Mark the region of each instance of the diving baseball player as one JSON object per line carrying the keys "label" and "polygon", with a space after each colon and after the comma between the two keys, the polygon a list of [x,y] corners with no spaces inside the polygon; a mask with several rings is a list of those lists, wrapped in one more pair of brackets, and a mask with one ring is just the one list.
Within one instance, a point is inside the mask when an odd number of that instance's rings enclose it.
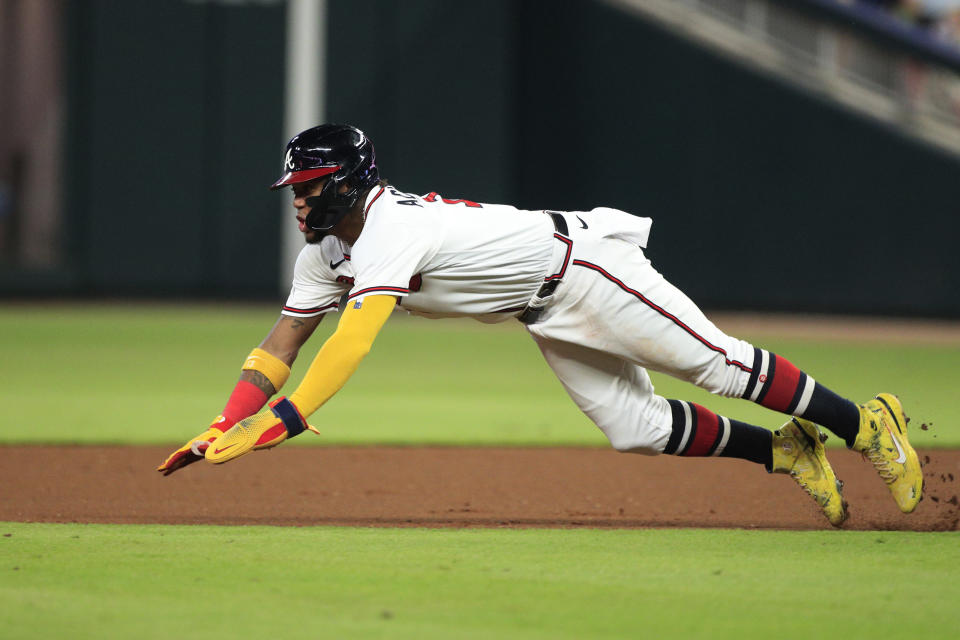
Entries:
{"label": "diving baseball player", "polygon": [[[838,526],[848,517],[841,487],[825,455],[819,423],[871,461],[903,512],[912,512],[922,497],[923,479],[917,455],[908,441],[904,410],[895,395],[883,393],[860,406],[837,395],[783,357],[725,334],[710,322],[695,304],[652,267],[644,252],[652,220],[605,207],[586,211],[528,211],[430,194],[419,196],[402,191],[379,178],[372,142],[356,127],[326,124],[299,133],[287,145],[282,176],[271,188],[292,187],[297,221],[307,243],[297,259],[291,291],[276,324],[243,364],[240,378],[223,411],[207,430],[169,456],[157,469],[166,475],[201,458],[221,464],[257,449],[269,448],[312,427],[305,421],[343,386],[369,351],[379,331],[396,307],[431,318],[469,316],[485,322],[522,321],[573,401],[600,428],[617,450],[632,453],[735,457],[761,464],[770,472],[787,473],[816,501],[831,524]],[[665,372],[722,396],[742,398],[793,417],[775,432],[722,416],[694,403],[657,396],[646,370]],[[267,401],[284,386],[298,352],[327,312],[342,311],[337,329],[320,349],[299,386],[289,396]]]}

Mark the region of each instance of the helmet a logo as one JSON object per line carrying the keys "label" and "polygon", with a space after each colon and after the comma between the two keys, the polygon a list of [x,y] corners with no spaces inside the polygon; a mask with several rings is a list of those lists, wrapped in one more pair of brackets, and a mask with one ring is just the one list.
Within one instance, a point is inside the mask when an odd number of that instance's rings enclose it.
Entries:
{"label": "helmet a logo", "polygon": [[286,153],[285,160],[285,166],[289,169],[294,171],[295,167],[293,160],[292,149],[288,149]]}

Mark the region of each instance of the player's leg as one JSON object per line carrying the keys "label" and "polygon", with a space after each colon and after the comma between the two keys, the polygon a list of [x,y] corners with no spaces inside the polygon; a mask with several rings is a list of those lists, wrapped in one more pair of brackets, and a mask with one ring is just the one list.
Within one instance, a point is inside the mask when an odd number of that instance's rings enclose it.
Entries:
{"label": "player's leg", "polygon": [[552,341],[533,335],[547,362],[578,407],[600,428],[617,450],[652,455],[660,453],[690,457],[714,456],[739,458],[763,465],[768,471],[789,474],[816,500],[831,523],[837,526],[846,519],[846,511],[839,485],[825,456],[816,428],[808,422],[789,423],[776,432],[718,415],[697,404],[679,400],[669,400],[657,395],[647,373],[642,367],[596,350],[565,342]]}
{"label": "player's leg", "polygon": [[634,354],[642,364],[690,381],[716,394],[747,399],[768,408],[822,425],[841,437],[849,448],[866,454],[887,485],[900,509],[905,512],[912,512],[922,497],[922,472],[917,455],[907,439],[906,420],[898,399],[890,394],[881,394],[863,405],[858,405],[832,391],[784,357],[729,336],[715,326],[685,294],[657,274],[646,278],[647,287],[633,307],[638,313],[633,326],[639,331],[650,331],[651,315],[657,316],[668,355],[664,358],[662,348]]}
{"label": "player's leg", "polygon": [[923,479],[918,457],[907,438],[907,422],[899,399],[890,394],[883,393],[862,405],[858,405],[836,394],[799,369],[786,358],[756,347],[752,370],[742,397],[772,409],[811,420],[826,427],[844,439],[847,447],[864,454],[871,462],[887,485],[901,510],[908,513],[913,511],[922,498]]}
{"label": "player's leg", "polygon": [[889,487],[901,509],[908,513],[916,506],[922,492],[922,475],[916,455],[907,440],[905,420],[897,399],[884,394],[861,407],[835,393],[783,357],[730,336],[718,329],[684,293],[667,281],[651,265],[642,252],[623,243],[608,242],[600,245],[579,244],[582,253],[572,263],[557,294],[556,308],[540,323],[529,328],[531,332],[547,339],[574,342],[627,359],[643,367],[667,373],[722,396],[745,398],[760,405],[820,424],[839,435],[850,447],[867,455]]}
{"label": "player's leg", "polygon": [[808,419],[827,428],[845,440],[848,446],[852,446],[859,430],[861,412],[855,403],[838,395],[801,370],[783,356],[755,347],[746,386],[739,396],[773,410]]}

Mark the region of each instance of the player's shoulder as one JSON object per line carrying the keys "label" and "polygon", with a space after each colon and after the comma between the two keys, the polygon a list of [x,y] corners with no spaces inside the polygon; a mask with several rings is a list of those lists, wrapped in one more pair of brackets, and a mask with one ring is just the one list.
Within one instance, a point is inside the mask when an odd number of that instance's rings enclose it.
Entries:
{"label": "player's shoulder", "polygon": [[424,205],[423,198],[412,193],[406,192],[390,184],[383,184],[370,191],[367,197],[366,207],[369,214],[374,211],[386,210],[401,211],[412,211],[418,209],[422,209]]}
{"label": "player's shoulder", "polygon": [[[385,184],[374,189],[368,195],[366,204],[369,216],[375,212],[385,210],[390,211],[389,217],[395,219],[405,217],[403,213],[409,213],[414,218],[418,212],[437,212],[453,206],[472,209],[482,209],[487,207],[507,205],[491,205],[459,197],[447,197],[435,191],[420,195],[399,188],[390,184]],[[422,218],[430,216],[418,216]]]}
{"label": "player's shoulder", "polygon": [[399,233],[404,229],[414,228],[421,229],[432,226],[435,213],[427,207],[422,197],[402,190],[387,183],[375,188],[368,194],[365,206],[365,234],[369,236],[374,235],[389,236]]}

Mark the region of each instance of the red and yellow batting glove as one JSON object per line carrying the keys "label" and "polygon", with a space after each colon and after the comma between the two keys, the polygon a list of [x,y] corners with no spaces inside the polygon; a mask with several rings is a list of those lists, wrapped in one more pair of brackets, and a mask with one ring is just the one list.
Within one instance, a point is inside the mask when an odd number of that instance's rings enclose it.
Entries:
{"label": "red and yellow batting glove", "polygon": [[182,447],[171,454],[157,469],[165,476],[169,475],[175,471],[203,458],[206,450],[212,443],[223,435],[226,430],[233,426],[233,422],[220,415],[214,420],[206,431],[190,440]]}
{"label": "red and yellow batting glove", "polygon": [[308,424],[294,404],[284,396],[270,403],[269,407],[252,416],[241,421],[228,430],[211,445],[207,447],[205,457],[207,461],[217,464],[227,462],[254,450],[271,448],[290,438],[300,434],[306,429],[319,434],[318,430]]}

